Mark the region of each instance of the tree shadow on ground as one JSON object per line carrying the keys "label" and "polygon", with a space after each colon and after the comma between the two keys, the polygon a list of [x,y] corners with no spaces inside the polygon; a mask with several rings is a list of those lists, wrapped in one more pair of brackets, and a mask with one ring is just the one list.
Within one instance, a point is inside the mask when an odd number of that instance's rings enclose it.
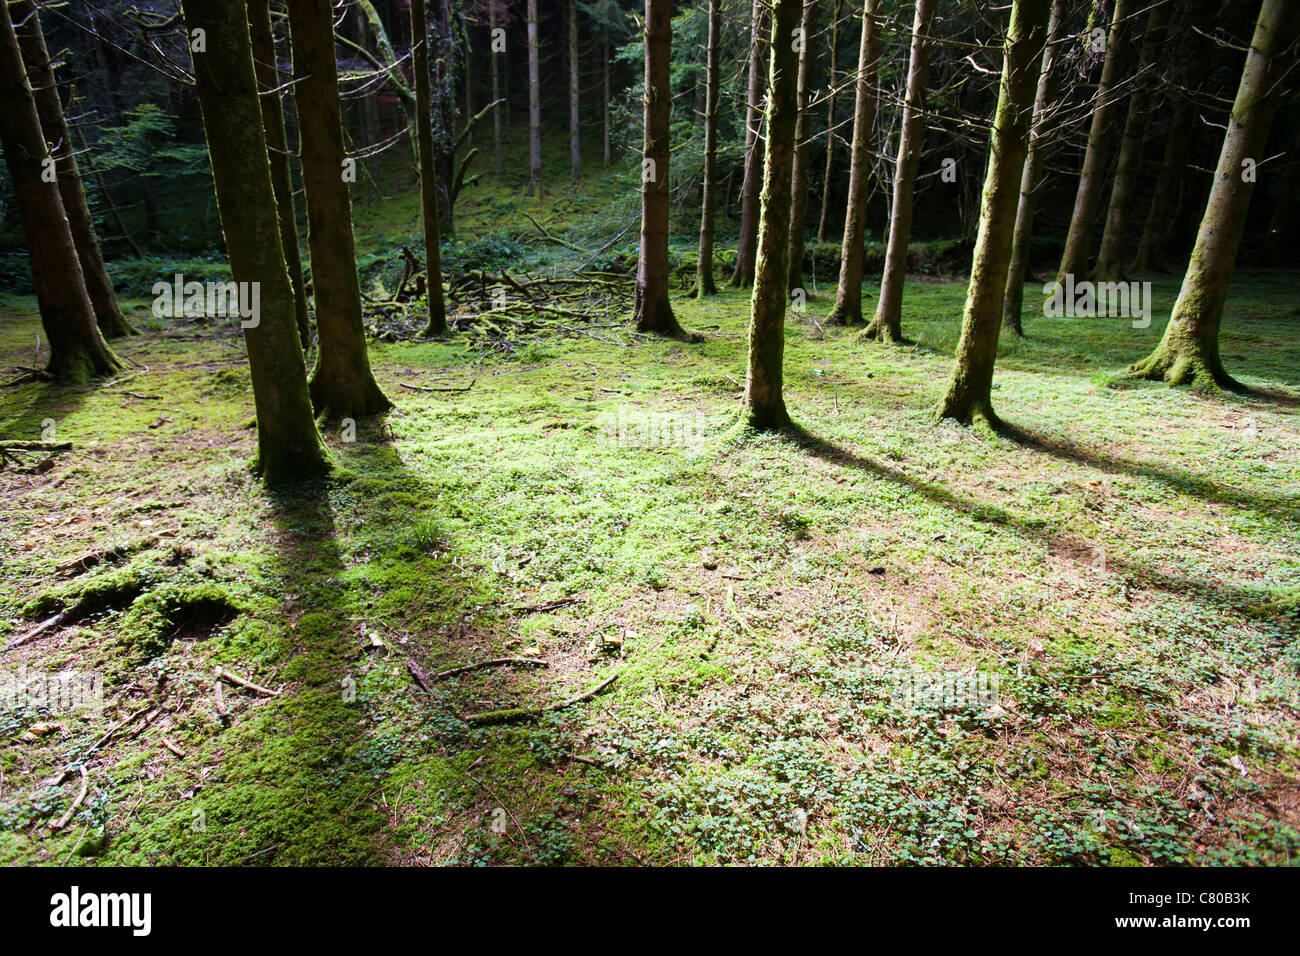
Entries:
{"label": "tree shadow on ground", "polygon": [[222,851],[227,862],[357,864],[427,862],[481,863],[511,857],[530,862],[563,862],[545,828],[572,811],[572,764],[538,759],[535,737],[555,737],[554,727],[477,727],[465,715],[560,696],[549,671],[499,666],[441,680],[438,669],[501,656],[495,645],[514,625],[502,595],[454,552],[437,526],[441,516],[438,498],[404,463],[380,422],[364,425],[356,443],[336,449],[348,469],[341,479],[273,498],[275,569],[290,626],[280,677],[288,687],[240,720],[236,760],[228,761],[219,797],[207,811],[210,824],[240,836]]}
{"label": "tree shadow on ground", "polygon": [[1144,477],[1158,481],[1174,490],[1191,494],[1214,503],[1241,506],[1290,520],[1300,517],[1300,500],[1293,496],[1270,496],[1227,487],[1181,469],[1128,460],[1111,455],[1097,449],[1085,448],[1066,439],[1050,436],[1002,420],[995,429],[998,434],[1025,448],[1112,474]]}
{"label": "tree shadow on ground", "polygon": [[[1090,563],[1097,550],[1094,542],[1065,534],[1043,522],[1017,516],[994,504],[961,498],[942,486],[921,480],[895,467],[842,448],[797,426],[790,436],[798,445],[814,456],[834,464],[855,469],[896,484],[928,500],[948,508],[972,520],[998,525],[1044,546],[1049,553],[1066,556],[1082,563]],[[1261,591],[1193,578],[1176,576],[1132,561],[1122,556],[1105,553],[1107,573],[1123,576],[1132,587],[1154,589],[1177,595],[1193,593],[1230,608],[1237,609],[1259,606],[1269,600],[1269,595]]]}

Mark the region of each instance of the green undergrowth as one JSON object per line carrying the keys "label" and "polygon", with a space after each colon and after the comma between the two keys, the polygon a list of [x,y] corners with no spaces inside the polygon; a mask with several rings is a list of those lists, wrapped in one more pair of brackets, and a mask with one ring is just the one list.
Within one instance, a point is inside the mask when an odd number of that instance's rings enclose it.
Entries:
{"label": "green undergrowth", "polygon": [[[374,343],[376,377],[399,407],[383,419],[324,435],[341,467],[334,482],[268,495],[250,475],[252,402],[239,338],[205,326],[166,323],[116,348],[133,363],[120,382],[70,390],[33,382],[5,390],[0,438],[54,436],[75,446],[44,472],[0,471],[0,643],[65,612],[60,625],[1,656],[0,668],[29,676],[84,671],[102,676],[103,714],[27,702],[0,710],[0,861],[161,864],[576,863],[1282,864],[1300,853],[1296,775],[1300,454],[1295,405],[1279,399],[1208,399],[1148,382],[1115,387],[1125,366],[1155,344],[1177,286],[1159,279],[1154,323],[1041,318],[1033,285],[1026,290],[1026,340],[1004,341],[993,396],[1007,433],[933,422],[960,319],[962,283],[926,281],[907,286],[904,348],[869,346],[819,321],[830,308],[824,284],[787,327],[786,400],[803,434],[738,437],[731,431],[744,374],[746,295],[674,301],[682,325],[705,334],[701,344],[660,341],[621,330],[517,342],[512,352],[477,352],[460,340]],[[1263,272],[1237,275],[1223,334],[1227,368],[1255,386],[1295,390],[1298,359],[1286,276]],[[0,338],[3,365],[31,364],[32,301],[8,298]],[[88,795],[63,831],[49,829],[78,795],[80,766],[88,770]],[[502,657],[537,660],[450,675],[439,671]],[[531,719],[483,726],[474,717],[510,707]],[[915,693],[976,680],[984,696]],[[84,570],[58,567],[88,552],[106,552]],[[544,711],[617,676],[598,696]],[[466,392],[423,392],[398,385],[465,386]]]}

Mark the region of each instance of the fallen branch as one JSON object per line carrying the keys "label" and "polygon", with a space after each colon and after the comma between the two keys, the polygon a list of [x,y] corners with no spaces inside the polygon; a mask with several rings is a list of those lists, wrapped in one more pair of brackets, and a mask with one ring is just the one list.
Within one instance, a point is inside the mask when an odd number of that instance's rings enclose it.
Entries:
{"label": "fallen branch", "polygon": [[594,697],[614,682],[620,676],[616,673],[590,690],[564,701],[538,708],[513,708],[463,716],[467,723],[479,726],[495,725],[535,719],[546,713],[561,710]]}
{"label": "fallen branch", "polygon": [[94,551],[89,551],[56,565],[56,570],[60,577],[74,577],[106,561],[115,562],[120,560],[136,550],[145,550],[154,546],[158,541],[157,537],[133,544],[121,544],[105,549]]}
{"label": "fallen branch", "polygon": [[521,614],[549,612],[567,606],[574,605],[580,603],[579,598],[565,598],[531,605],[521,606],[514,608],[515,613]]}
{"label": "fallen branch", "polygon": [[461,674],[495,666],[502,666],[515,664],[525,666],[549,667],[549,663],[543,660],[531,658],[499,658],[451,668],[434,674],[433,680],[441,680]]}
{"label": "fallen branch", "polygon": [[523,217],[534,225],[543,238],[586,256],[591,256],[593,261],[599,254],[592,256],[590,250],[585,249],[569,242],[554,235],[548,231],[538,222],[526,213],[522,213]]}
{"label": "fallen branch", "polygon": [[13,640],[4,647],[3,652],[7,652],[31,642],[40,637],[54,632],[69,615],[69,611],[63,611],[39,623],[25,634]]}
{"label": "fallen branch", "polygon": [[88,794],[88,773],[83,765],[78,767],[81,775],[81,785],[79,793],[63,816],[57,821],[49,825],[52,830],[60,830],[68,824]]}
{"label": "fallen branch", "polygon": [[449,392],[454,393],[465,392],[471,389],[476,382],[476,378],[467,385],[463,387],[446,387],[424,386],[401,382],[397,383],[402,387],[411,390],[427,392]]}
{"label": "fallen branch", "polygon": [[278,690],[273,691],[252,682],[220,666],[216,670],[216,681],[226,680],[264,696],[279,696],[282,691]]}

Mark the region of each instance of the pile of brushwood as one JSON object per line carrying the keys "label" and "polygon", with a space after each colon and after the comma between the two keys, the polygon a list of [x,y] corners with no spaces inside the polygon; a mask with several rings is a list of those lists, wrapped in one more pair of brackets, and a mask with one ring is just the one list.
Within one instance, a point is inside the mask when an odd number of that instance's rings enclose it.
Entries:
{"label": "pile of brushwood", "polygon": [[[624,327],[631,308],[634,284],[631,274],[603,271],[576,271],[569,274],[534,275],[502,269],[500,273],[473,269],[444,279],[443,286],[449,333],[469,337],[479,349],[512,352],[518,344],[539,336],[589,336],[608,341],[600,332]],[[426,276],[421,262],[408,248],[402,248],[405,265],[396,290],[390,297],[364,295],[366,333],[381,340],[394,341],[419,335],[427,319]]]}

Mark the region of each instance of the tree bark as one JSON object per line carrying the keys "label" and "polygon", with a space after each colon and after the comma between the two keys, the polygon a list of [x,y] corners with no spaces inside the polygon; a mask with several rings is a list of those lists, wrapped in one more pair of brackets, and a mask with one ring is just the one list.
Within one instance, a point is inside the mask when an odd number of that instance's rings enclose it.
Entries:
{"label": "tree bark", "polygon": [[442,335],[447,329],[440,260],[440,241],[436,169],[434,165],[432,130],[430,78],[425,0],[411,0],[410,13],[413,42],[413,59],[414,81],[417,104],[417,147],[422,223],[426,255],[426,295],[428,318],[424,332],[426,336]]}
{"label": "tree bark", "polygon": [[808,197],[808,171],[811,149],[808,139],[807,105],[811,78],[811,69],[815,58],[810,48],[815,16],[815,0],[805,0],[800,25],[802,44],[798,60],[797,117],[794,135],[794,165],[792,174],[788,261],[788,286],[790,291],[804,287],[803,270],[805,243],[805,225]]}
{"label": "tree bark", "polygon": [[261,101],[277,215],[283,250],[294,294],[296,322],[302,347],[305,352],[311,344],[308,304],[299,245],[281,93],[281,84],[270,17],[269,0],[248,0],[248,12],[255,72],[261,92]]}
{"label": "tree bark", "polygon": [[1164,139],[1165,146],[1155,188],[1136,255],[1131,268],[1136,273],[1167,269],[1165,248],[1170,237],[1174,206],[1189,158],[1196,128],[1196,106],[1193,98],[1208,75],[1210,65],[1208,28],[1220,6],[1211,0],[1193,4],[1179,57],[1184,66],[1181,88],[1170,93],[1174,102]]}
{"label": "tree bark", "polygon": [[260,283],[258,325],[244,329],[257,417],[258,453],[255,468],[268,485],[326,477],[331,467],[314,421],[303,355],[295,323],[293,294],[281,244],[245,4],[239,0],[181,0],[186,28],[205,30],[206,52],[193,54],[197,93],[206,133],[217,200],[233,279],[240,283]]}
{"label": "tree bark", "polygon": [[495,0],[489,0],[488,8],[490,32],[492,39],[489,46],[489,56],[493,102],[498,104],[493,110],[493,161],[496,178],[499,184],[503,177],[502,144],[502,114],[507,111],[509,105],[499,102],[501,98],[499,57],[503,55],[494,49],[497,20],[497,9]]}
{"label": "tree bark", "polygon": [[537,0],[527,0],[527,40],[528,50],[529,98],[530,191],[534,197],[540,199],[542,195],[542,173],[540,117],[539,41],[538,32],[538,11]]}
{"label": "tree bark", "polygon": [[1291,245],[1289,238],[1292,234],[1291,222],[1296,210],[1296,202],[1300,192],[1300,129],[1290,148],[1290,159],[1285,168],[1282,188],[1269,223],[1260,260],[1267,265],[1276,265],[1283,261]]}
{"label": "tree bark", "polygon": [[96,320],[102,335],[111,338],[138,334],[121,313],[111,279],[107,270],[91,215],[36,8],[30,0],[17,0],[11,3],[11,15],[39,117],[43,135],[52,152],[59,191]]}
{"label": "tree bark", "polygon": [[830,186],[834,162],[834,157],[836,114],[836,69],[838,53],[838,27],[841,9],[841,0],[836,0],[833,15],[830,49],[830,61],[828,67],[828,84],[830,91],[827,104],[827,139],[822,194],[822,202],[816,242],[821,243],[825,241],[828,227],[831,191]]}
{"label": "tree bark", "polygon": [[569,58],[570,73],[569,80],[570,134],[571,168],[572,180],[575,184],[579,180],[581,171],[580,150],[580,112],[579,93],[580,81],[578,51],[578,20],[576,0],[569,0],[568,6]]}
{"label": "tree bark", "polygon": [[1223,368],[1219,348],[1219,331],[1230,278],[1244,227],[1254,181],[1243,176],[1243,164],[1248,160],[1260,161],[1278,105],[1287,63],[1286,51],[1300,33],[1300,0],[1263,0],[1221,149],[1212,189],[1178,298],[1160,343],[1148,357],[1129,368],[1136,375],[1174,385],[1192,385],[1212,392],[1219,389],[1244,390]]}
{"label": "tree bark", "polygon": [[603,39],[603,102],[602,106],[603,120],[603,152],[604,166],[612,165],[611,135],[610,126],[611,81],[610,72],[610,45],[607,33]]}
{"label": "tree bark", "polygon": [[1024,335],[1022,323],[1024,285],[1029,271],[1029,258],[1036,201],[1046,157],[1042,140],[1048,117],[1047,112],[1056,88],[1055,63],[1064,30],[1065,0],[1054,0],[1049,18],[1047,46],[1043,54],[1033,110],[1033,117],[1024,170],[1022,174],[1012,249],[1003,304],[1003,327],[1019,337]]}
{"label": "tree bark", "polygon": [[729,283],[733,287],[742,288],[751,286],[754,278],[759,209],[759,196],[762,172],[759,133],[762,120],[760,109],[762,94],[762,61],[760,39],[764,14],[762,0],[754,0],[751,17],[749,76],[747,97],[744,172],[741,193],[742,208],[738,240],[736,265]]}
{"label": "tree bark", "polygon": [[876,84],[878,65],[878,13],[881,0],[865,0],[855,95],[855,116],[850,168],[849,195],[843,234],[840,271],[835,306],[826,320],[831,323],[849,325],[862,323],[861,308],[866,210],[871,169],[870,146],[877,105]]}
{"label": "tree bark", "polygon": [[300,157],[308,220],[308,244],[310,249],[319,351],[309,384],[315,412],[328,418],[372,416],[392,406],[375,381],[369,363],[362,317],[359,278],[357,273],[348,184],[343,177],[345,159],[337,76],[331,0],[288,0],[295,98],[300,132]]}
{"label": "tree bark", "polygon": [[705,123],[702,198],[695,295],[701,297],[718,294],[713,269],[713,247],[717,137],[717,123],[720,65],[720,0],[708,0],[708,39],[706,73]]}
{"label": "tree bark", "polygon": [[774,0],[772,19],[772,33],[766,114],[767,128],[756,272],[751,304],[747,378],[744,396],[744,422],[759,431],[788,428],[790,421],[782,393],[783,377],[784,319],[787,306],[790,213],[796,127],[799,113],[798,84],[799,57],[793,49],[793,38],[801,17],[802,0]]}
{"label": "tree bark", "polygon": [[1032,119],[1032,108],[1046,33],[1050,0],[1014,0],[1004,50],[1004,62],[997,109],[992,130],[988,168],[983,189],[980,222],[974,250],[962,330],[950,385],[936,412],[940,418],[970,424],[977,413],[993,425],[999,422],[991,404],[991,386],[1019,194]]}
{"label": "tree bark", "polygon": [[635,318],[637,330],[682,338],[686,337],[673,313],[669,297],[668,239],[669,229],[669,207],[671,16],[672,0],[645,0],[645,70],[642,211],[640,250],[635,291]]}
{"label": "tree bark", "polygon": [[1066,274],[1072,274],[1076,281],[1086,278],[1090,262],[1093,232],[1108,166],[1108,141],[1113,134],[1116,94],[1124,64],[1130,30],[1129,20],[1134,0],[1116,0],[1109,29],[1104,64],[1097,91],[1094,110],[1082,168],[1077,188],[1073,212],[1056,281],[1064,282]]}
{"label": "tree bark", "polygon": [[59,380],[78,383],[118,371],[122,367],[99,332],[57,182],[46,175],[46,170],[57,169],[48,151],[7,4],[0,4],[0,107],[0,139],[17,201],[43,327],[52,353],[46,370]]}
{"label": "tree bark", "polygon": [[903,342],[901,322],[903,290],[913,211],[913,199],[916,175],[923,146],[925,133],[924,114],[932,39],[930,35],[936,0],[916,0],[906,96],[898,154],[896,159],[890,230],[880,291],[874,318],[864,331],[863,336],[890,343]]}
{"label": "tree bark", "polygon": [[1137,74],[1129,102],[1098,259],[1093,271],[1096,281],[1116,281],[1124,278],[1124,255],[1127,236],[1128,214],[1134,198],[1143,144],[1150,113],[1149,107],[1155,72],[1164,42],[1164,22],[1168,8],[1166,4],[1152,7],[1146,21]]}

